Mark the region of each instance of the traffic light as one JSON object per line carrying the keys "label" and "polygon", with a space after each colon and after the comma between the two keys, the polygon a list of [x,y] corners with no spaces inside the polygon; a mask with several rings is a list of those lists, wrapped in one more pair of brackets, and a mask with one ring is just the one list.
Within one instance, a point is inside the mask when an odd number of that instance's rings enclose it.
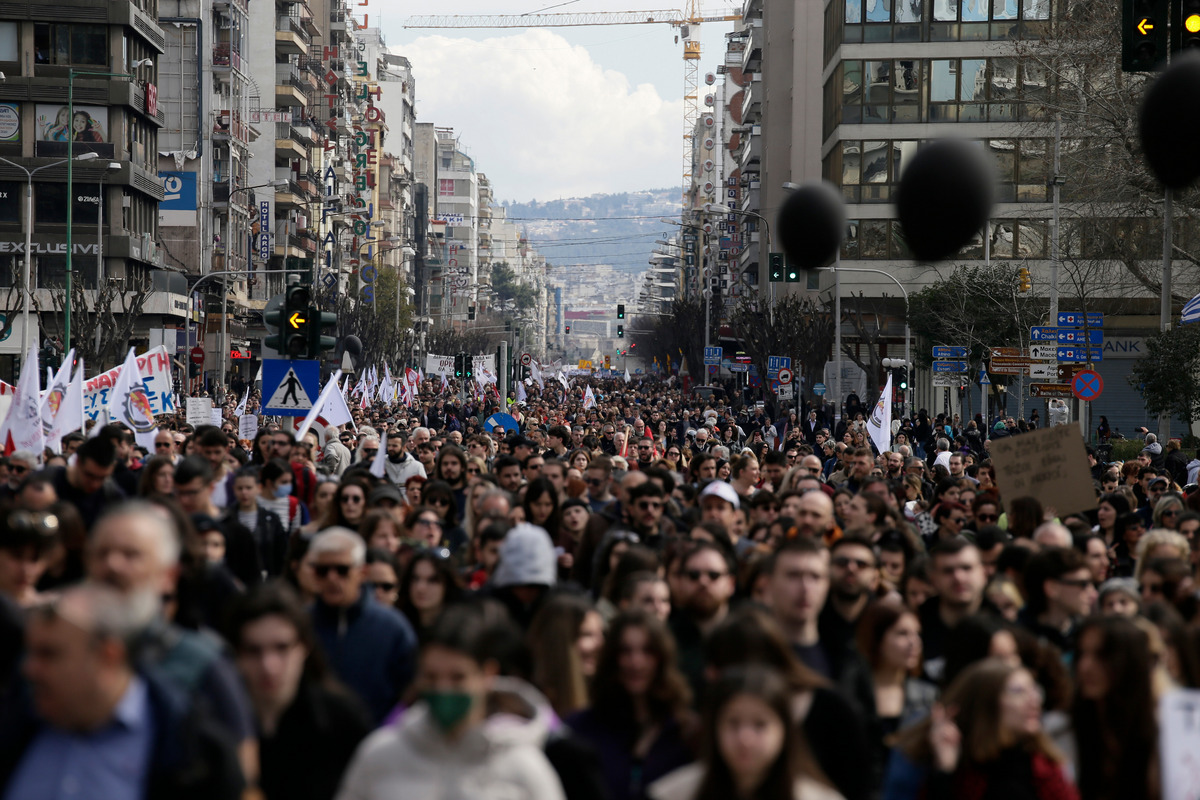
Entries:
{"label": "traffic light", "polygon": [[[309,326],[311,293],[308,287],[298,282],[290,284],[285,293],[285,300],[281,309],[268,312],[265,316],[267,324],[276,327],[278,332],[265,340],[267,347],[272,348],[285,357],[294,359],[308,357],[310,345],[310,330]],[[321,328],[317,326],[316,331],[319,338]]]}
{"label": "traffic light", "polygon": [[570,334],[571,326],[566,324],[565,329],[565,334]]}
{"label": "traffic light", "polygon": [[336,325],[337,317],[335,313],[321,311],[315,306],[310,306],[308,310],[308,349],[307,356],[311,359],[321,359],[322,351],[336,348],[336,339],[330,335],[324,335],[324,329]]}
{"label": "traffic light", "polygon": [[785,281],[789,283],[796,283],[800,282],[800,269],[795,265],[789,261],[786,265],[785,272]]}
{"label": "traffic light", "polygon": [[[1196,16],[1195,0],[1180,0],[1180,16],[1175,22],[1175,29],[1168,38],[1167,27],[1169,0],[1123,0],[1122,25],[1122,70],[1126,72],[1143,72],[1157,70],[1166,59],[1169,40],[1172,52],[1189,45],[1182,44],[1186,36],[1193,39],[1200,33],[1200,16]],[[1185,23],[1194,15],[1197,31],[1189,34],[1185,29]]]}
{"label": "traffic light", "polygon": [[769,282],[775,283],[784,281],[784,255],[781,253],[769,253]]}
{"label": "traffic light", "polygon": [[58,350],[54,346],[47,344],[42,347],[39,352],[39,360],[42,367],[48,367],[57,370],[60,365],[61,357]]}
{"label": "traffic light", "polygon": [[1171,52],[1177,53],[1200,47],[1200,0],[1178,0],[1179,16],[1173,23],[1171,34]]}
{"label": "traffic light", "polygon": [[464,375],[464,364],[465,356],[463,353],[455,354],[454,378],[458,379],[462,379]]}
{"label": "traffic light", "polygon": [[625,319],[625,308],[624,304],[617,304],[617,317],[620,321]]}
{"label": "traffic light", "polygon": [[617,327],[617,334],[618,338],[624,338],[624,326],[619,324]]}
{"label": "traffic light", "polygon": [[463,375],[466,380],[469,381],[473,378],[473,359],[471,355],[466,353],[462,353],[463,363]]}
{"label": "traffic light", "polygon": [[1025,267],[1021,267],[1018,271],[1018,288],[1019,292],[1024,293],[1028,292],[1032,289],[1029,269]]}
{"label": "traffic light", "polygon": [[468,320],[473,322],[476,318],[476,306],[472,305],[468,307]]}
{"label": "traffic light", "polygon": [[906,391],[908,388],[908,369],[905,365],[897,370],[897,386],[902,391]]}

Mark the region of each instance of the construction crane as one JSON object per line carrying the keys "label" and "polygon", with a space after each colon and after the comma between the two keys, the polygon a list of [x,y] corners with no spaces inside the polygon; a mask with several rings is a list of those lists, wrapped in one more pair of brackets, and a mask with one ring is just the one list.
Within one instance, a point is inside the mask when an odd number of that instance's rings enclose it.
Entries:
{"label": "construction crane", "polygon": [[684,120],[682,162],[682,187],[686,212],[692,175],[694,134],[700,117],[699,82],[699,65],[701,56],[700,27],[702,23],[739,21],[743,16],[734,10],[707,16],[701,13],[698,0],[686,0],[686,9],[508,15],[423,15],[409,17],[404,24],[405,28],[475,29],[480,28],[537,28],[667,24],[680,30],[675,40],[682,39],[684,64]]}

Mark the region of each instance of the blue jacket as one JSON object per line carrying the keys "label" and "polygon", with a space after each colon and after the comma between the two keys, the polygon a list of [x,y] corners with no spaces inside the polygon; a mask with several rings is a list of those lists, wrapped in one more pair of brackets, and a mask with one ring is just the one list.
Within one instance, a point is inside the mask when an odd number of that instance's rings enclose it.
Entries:
{"label": "blue jacket", "polygon": [[372,596],[369,588],[364,586],[356,603],[348,608],[334,608],[317,599],[312,609],[312,617],[316,633],[337,677],[362,699],[376,725],[388,715],[414,677],[418,645],[416,636],[409,622],[398,610],[378,604]]}

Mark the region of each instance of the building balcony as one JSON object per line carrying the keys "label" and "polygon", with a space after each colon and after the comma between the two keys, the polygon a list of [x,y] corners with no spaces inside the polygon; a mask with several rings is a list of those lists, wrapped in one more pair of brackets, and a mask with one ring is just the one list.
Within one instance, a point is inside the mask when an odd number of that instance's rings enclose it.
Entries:
{"label": "building balcony", "polygon": [[294,159],[308,158],[308,153],[302,144],[298,142],[289,135],[281,137],[278,132],[275,141],[276,158]]}
{"label": "building balcony", "polygon": [[243,70],[241,54],[235,48],[234,50],[229,42],[217,43],[214,45],[212,63],[214,71],[219,71],[224,72],[230,69]]}
{"label": "building balcony", "polygon": [[307,97],[302,89],[289,83],[287,84],[277,84],[275,88],[275,103],[277,107],[307,107],[308,103]]}
{"label": "building balcony", "polygon": [[761,76],[756,74],[745,91],[742,103],[742,124],[752,124],[761,119],[761,104],[763,92]]}
{"label": "building balcony", "polygon": [[761,127],[754,126],[752,134],[743,138],[743,145],[738,155],[738,161],[743,170],[745,170],[752,166],[756,166],[761,163],[762,149]]}
{"label": "building balcony", "polygon": [[278,18],[275,35],[276,53],[287,55],[307,55],[311,38],[298,17],[282,16]]}
{"label": "building balcony", "polygon": [[231,140],[236,141],[244,145],[250,143],[250,127],[237,111],[222,110],[217,112],[213,132],[215,140]]}
{"label": "building balcony", "polygon": [[757,73],[761,68],[762,62],[763,22],[761,18],[747,20],[746,24],[748,35],[742,55],[742,60],[740,65],[745,73]]}

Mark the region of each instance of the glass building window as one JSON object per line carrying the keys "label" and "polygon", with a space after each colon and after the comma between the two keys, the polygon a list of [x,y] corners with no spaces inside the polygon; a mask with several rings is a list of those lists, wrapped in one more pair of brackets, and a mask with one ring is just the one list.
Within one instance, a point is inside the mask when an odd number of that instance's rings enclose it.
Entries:
{"label": "glass building window", "polygon": [[36,23],[34,27],[35,60],[37,64],[70,65],[80,65],[102,67],[107,63],[107,26],[101,25]]}

